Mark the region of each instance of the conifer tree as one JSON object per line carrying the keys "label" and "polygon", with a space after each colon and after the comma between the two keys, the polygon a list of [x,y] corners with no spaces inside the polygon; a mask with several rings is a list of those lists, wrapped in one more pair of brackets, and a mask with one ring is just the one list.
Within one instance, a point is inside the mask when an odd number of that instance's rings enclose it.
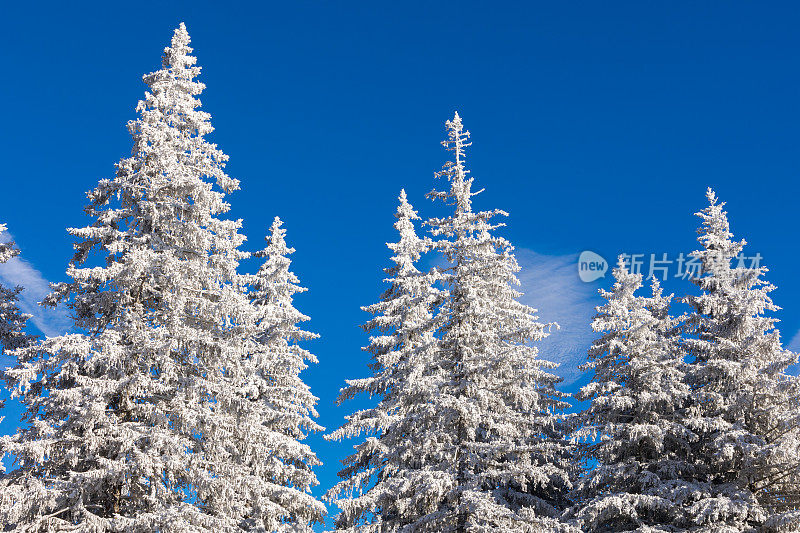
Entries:
{"label": "conifer tree", "polygon": [[[8,364],[12,358],[8,353],[29,345],[35,340],[35,336],[31,335],[26,332],[27,321],[30,319],[30,315],[22,312],[18,305],[19,295],[23,289],[19,286],[9,288],[0,283],[0,357],[0,372],[4,371],[3,366]],[[19,255],[19,250],[13,241],[0,242],[0,263],[5,263],[9,260]],[[4,454],[0,451],[0,474],[4,472],[4,466],[1,462]],[[4,224],[0,224],[0,235],[6,232],[8,227]],[[5,400],[0,400],[0,413],[5,405]],[[0,423],[5,418],[0,414]]]}
{"label": "conifer tree", "polygon": [[442,306],[438,362],[448,379],[438,389],[438,408],[445,429],[434,444],[442,464],[448,465],[441,482],[438,509],[428,517],[431,531],[559,531],[568,529],[556,519],[569,504],[566,498],[576,468],[564,436],[568,431],[565,395],[554,388],[561,379],[549,372],[558,365],[539,357],[535,342],[548,335],[548,327],[537,320],[535,310],[519,302],[520,292],[516,290],[518,266],[510,242],[492,233],[502,225],[491,220],[505,211],[474,211],[472,207],[472,179],[463,164],[470,137],[457,113],[447,124],[449,137],[442,143],[455,156],[438,175],[449,180],[449,189],[428,194],[453,206],[453,215],[428,220],[433,236],[439,238],[434,245],[448,263],[444,278],[449,293]]}
{"label": "conifer tree", "polygon": [[375,332],[366,348],[372,355],[372,377],[348,380],[338,399],[339,404],[362,392],[379,399],[377,406],[348,415],[345,425],[325,438],[337,440],[367,435],[366,439],[355,447],[356,451],[344,461],[345,468],[338,474],[344,479],[328,492],[326,497],[337,504],[342,511],[336,518],[336,529],[350,531],[433,531],[444,484],[449,483],[446,458],[436,444],[445,427],[441,416],[438,390],[444,378],[438,358],[434,310],[443,296],[442,291],[433,287],[440,276],[435,269],[426,273],[420,272],[415,264],[428,249],[429,243],[416,235],[413,222],[420,218],[409,203],[404,190],[400,194],[395,226],[399,234],[399,241],[387,245],[393,253],[393,266],[385,270],[390,287],[382,294],[380,302],[363,308],[375,316],[363,328]]}
{"label": "conifer tree", "polygon": [[242,410],[247,414],[241,418],[240,433],[235,441],[241,449],[237,455],[247,458],[257,465],[258,479],[268,480],[259,490],[261,497],[257,507],[249,511],[248,528],[258,531],[310,531],[311,524],[323,521],[326,513],[324,505],[309,494],[310,487],[318,483],[311,467],[321,464],[309,446],[301,442],[309,431],[323,430],[311,417],[319,416],[314,408],[317,401],[299,375],[307,366],[306,361],[316,363],[318,358],[297,344],[319,336],[301,329],[297,325],[310,319],[293,306],[294,295],[308,290],[299,286],[297,277],[290,269],[291,261],[288,256],[295,251],[287,246],[281,220],[276,216],[267,236],[268,246],[253,255],[266,259],[256,274],[247,277],[255,316],[248,337],[249,354],[244,361],[241,390],[248,409]]}
{"label": "conifer tree", "polygon": [[88,194],[91,225],[69,231],[79,240],[67,273],[71,281],[58,285],[45,302],[70,306],[78,333],[51,338],[24,352],[20,364],[6,375],[27,408],[27,426],[0,441],[0,450],[14,454],[18,467],[5,477],[0,488],[0,522],[27,530],[79,529],[85,531],[184,531],[250,529],[275,517],[274,485],[282,480],[269,479],[270,469],[241,439],[248,431],[259,432],[261,428],[242,427],[242,420],[257,420],[256,407],[244,398],[241,386],[253,367],[246,357],[254,312],[237,271],[241,250],[240,222],[220,218],[229,208],[224,195],[238,189],[238,182],[223,171],[227,156],[204,137],[213,131],[208,113],[198,110],[204,85],[195,80],[199,73],[185,26],[181,23],[164,54],[162,69],[143,77],[150,90],[136,108],[140,116],[128,124],[134,145],[132,156],[118,163],[115,178],[103,180]]}
{"label": "conifer tree", "polygon": [[576,507],[570,512],[584,532],[627,531],[684,531],[685,519],[682,499],[687,492],[694,490],[693,467],[687,461],[692,434],[682,423],[690,391],[684,381],[684,364],[679,342],[679,320],[668,315],[671,296],[664,296],[657,280],[652,281],[652,297],[636,296],[642,284],[642,276],[628,271],[621,257],[613,273],[615,282],[611,291],[599,290],[608,303],[599,307],[592,323],[593,330],[603,334],[591,345],[588,362],[581,369],[595,371],[592,381],[581,389],[576,398],[591,404],[580,416],[580,427],[575,436],[590,441],[585,450],[586,460],[594,465],[579,484]]}
{"label": "conifer tree", "polygon": [[768,270],[762,266],[751,268],[739,264],[745,241],[733,241],[726,212],[710,187],[707,192],[709,206],[697,214],[702,220],[698,241],[702,247],[691,254],[702,262],[703,273],[692,280],[701,293],[684,299],[694,308],[687,321],[690,337],[685,341],[692,361],[686,376],[695,398],[686,424],[700,437],[692,450],[692,460],[701,469],[698,476],[704,488],[688,509],[696,528],[703,531],[738,532],[764,530],[795,531],[799,530],[797,471],[800,464],[797,403],[798,397],[797,380],[786,375],[787,368],[798,360],[796,355],[782,348],[775,318],[765,315],[779,309],[768,295],[775,287],[762,278]]}
{"label": "conifer tree", "polygon": [[[0,283],[0,349],[5,353],[29,345],[35,338],[26,332],[27,321],[31,318],[29,314],[23,313],[19,307],[19,296],[23,289],[19,286],[8,288]],[[0,263],[5,263],[9,260],[19,255],[19,251],[14,242],[0,242]],[[8,227],[4,224],[0,224],[0,235],[6,232]]]}

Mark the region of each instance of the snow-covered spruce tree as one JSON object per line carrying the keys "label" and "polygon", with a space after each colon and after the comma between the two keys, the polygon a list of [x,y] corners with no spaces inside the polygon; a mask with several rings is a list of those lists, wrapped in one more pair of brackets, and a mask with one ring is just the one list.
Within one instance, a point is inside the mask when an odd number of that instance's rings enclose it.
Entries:
{"label": "snow-covered spruce tree", "polygon": [[263,462],[266,458],[241,443],[242,434],[259,429],[242,427],[243,421],[259,420],[266,403],[248,401],[241,387],[252,370],[247,350],[253,310],[237,270],[243,238],[239,233],[240,222],[218,218],[229,209],[224,194],[238,189],[238,182],[223,171],[227,156],[204,138],[213,130],[208,113],[198,110],[203,84],[195,80],[200,71],[191,52],[187,30],[181,23],[164,54],[162,69],[143,77],[150,90],[136,108],[140,117],[128,124],[134,143],[132,157],[121,160],[114,179],[102,180],[90,194],[86,213],[95,220],[90,226],[70,231],[77,238],[76,253],[67,271],[71,281],[57,286],[46,302],[68,304],[79,333],[48,339],[23,354],[20,364],[6,375],[26,406],[28,426],[0,442],[0,450],[16,455],[18,467],[3,478],[0,490],[0,523],[26,530],[227,531],[273,520],[275,484]]}
{"label": "snow-covered spruce tree", "polygon": [[585,532],[638,531],[659,532],[684,531],[685,519],[683,501],[687,494],[696,490],[693,480],[693,467],[687,462],[689,445],[693,435],[681,422],[690,392],[684,380],[683,354],[680,348],[679,321],[669,315],[670,296],[664,296],[656,279],[652,283],[652,297],[636,296],[642,284],[642,275],[630,273],[621,258],[613,273],[615,282],[611,291],[599,290],[607,302],[599,307],[592,323],[593,330],[603,334],[591,345],[588,362],[581,369],[594,371],[593,380],[577,394],[577,399],[591,403],[580,415],[580,426],[574,437],[589,441],[584,450],[586,461],[595,464],[578,485],[575,507],[569,513]]}
{"label": "snow-covered spruce tree", "polygon": [[295,251],[287,246],[281,220],[277,216],[269,230],[268,246],[253,256],[266,258],[257,273],[247,278],[256,315],[248,340],[249,352],[245,360],[244,384],[240,387],[246,400],[256,406],[241,420],[239,434],[236,442],[238,456],[250,457],[260,477],[269,481],[259,489],[260,501],[248,518],[247,525],[257,531],[310,531],[310,524],[323,521],[326,513],[324,505],[309,494],[310,487],[318,483],[311,467],[321,464],[311,449],[301,442],[309,431],[323,430],[311,417],[318,417],[315,407],[317,401],[299,375],[307,366],[306,361],[316,363],[317,358],[297,343],[319,337],[299,328],[298,324],[310,319],[293,307],[294,294],[307,290],[298,285],[299,280],[290,269],[291,261],[288,256]]}
{"label": "snow-covered spruce tree", "polygon": [[798,359],[796,355],[782,348],[775,318],[764,315],[779,309],[768,295],[775,287],[763,279],[766,267],[744,268],[738,259],[746,241],[734,241],[722,203],[718,203],[715,193],[710,188],[706,194],[710,205],[698,214],[702,220],[698,241],[702,247],[691,254],[702,262],[703,274],[693,280],[701,294],[684,299],[694,308],[687,321],[689,337],[685,342],[691,357],[686,379],[693,392],[694,400],[686,425],[700,437],[693,449],[692,461],[701,466],[699,477],[706,489],[689,508],[696,529],[709,532],[780,531],[799,531],[800,527],[797,510],[800,498],[797,474],[800,463],[798,432],[798,381],[786,375],[786,369]]}
{"label": "snow-covered spruce tree", "polygon": [[556,519],[568,504],[566,497],[576,468],[565,437],[569,430],[564,410],[567,406],[565,395],[554,388],[560,379],[548,371],[558,365],[540,358],[534,342],[546,336],[548,327],[537,321],[535,310],[520,303],[516,273],[519,269],[510,242],[492,234],[500,225],[491,220],[503,211],[472,211],[472,179],[463,164],[469,137],[457,113],[447,124],[449,137],[442,144],[453,153],[454,160],[445,164],[438,176],[448,179],[450,190],[428,193],[455,207],[452,215],[427,221],[434,237],[439,237],[434,247],[442,253],[449,267],[444,272],[449,295],[440,309],[442,320],[438,361],[449,379],[439,387],[437,405],[445,429],[430,445],[446,468],[438,485],[440,495],[437,510],[426,517],[431,531],[559,531],[568,529]]}
{"label": "snow-covered spruce tree", "polygon": [[445,379],[435,336],[434,310],[444,294],[433,286],[440,276],[435,269],[424,274],[414,265],[430,244],[416,235],[413,221],[420,219],[407,200],[405,191],[401,191],[395,226],[399,234],[399,241],[387,245],[393,253],[393,266],[385,269],[390,287],[382,294],[380,302],[364,308],[375,316],[363,327],[376,333],[365,350],[372,353],[372,377],[348,380],[338,399],[340,403],[360,393],[379,398],[377,406],[350,414],[345,425],[325,438],[336,440],[367,435],[366,439],[355,447],[356,451],[344,461],[344,468],[339,475],[343,479],[325,496],[342,510],[336,518],[336,529],[361,532],[428,531],[439,530],[434,522],[441,505],[442,493],[451,482],[447,455],[438,444],[441,435],[448,430],[442,417],[439,388]]}
{"label": "snow-covered spruce tree", "polygon": [[[23,289],[18,286],[10,288],[0,284],[0,348],[4,353],[13,350],[29,345],[36,338],[26,332],[27,321],[31,318],[29,314],[23,313],[19,307],[19,296]],[[19,251],[14,242],[0,242],[0,263],[5,263],[9,260],[19,255]],[[6,232],[8,227],[4,224],[0,224],[0,235]]]}
{"label": "snow-covered spruce tree", "polygon": [[[10,359],[8,352],[30,345],[35,340],[34,336],[27,333],[26,328],[30,315],[22,312],[18,305],[19,295],[23,289],[19,286],[9,288],[0,283],[0,357],[0,365],[8,364]],[[0,242],[0,263],[4,263],[20,254],[14,242]],[[0,452],[0,474],[5,470],[2,461],[4,453]],[[8,227],[4,224],[0,224],[0,235],[6,232]],[[0,400],[0,412],[1,414],[6,400]],[[0,414],[0,423],[5,418]],[[0,373],[3,369],[1,365]]]}

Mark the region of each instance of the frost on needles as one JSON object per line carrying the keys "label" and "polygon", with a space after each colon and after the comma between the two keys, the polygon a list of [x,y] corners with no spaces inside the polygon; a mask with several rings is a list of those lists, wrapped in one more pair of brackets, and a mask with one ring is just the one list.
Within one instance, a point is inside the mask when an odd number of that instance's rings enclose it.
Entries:
{"label": "frost on needles", "polygon": [[[67,273],[71,281],[57,285],[45,303],[69,306],[78,333],[49,338],[19,353],[20,363],[5,376],[26,408],[27,426],[0,440],[0,451],[15,455],[18,467],[2,478],[0,489],[0,523],[22,530],[144,531],[310,531],[310,524],[321,520],[325,509],[307,493],[315,480],[309,469],[319,462],[301,441],[305,430],[320,429],[309,420],[315,400],[295,375],[312,356],[286,345],[308,337],[292,327],[303,315],[276,312],[276,306],[290,302],[294,278],[285,269],[281,232],[274,228],[266,273],[255,278],[252,302],[245,277],[238,273],[242,241],[241,222],[221,218],[230,208],[224,197],[240,185],[223,170],[228,157],[204,137],[213,131],[209,114],[200,110],[199,94],[204,90],[183,23],[164,52],[162,69],[143,77],[149,90],[137,106],[138,118],[127,125],[133,139],[133,155],[119,162],[114,179],[104,179],[88,194],[91,225],[69,231],[78,240]],[[283,399],[296,392],[303,401],[288,407]],[[276,361],[292,365],[275,372]]]}
{"label": "frost on needles", "polygon": [[[504,212],[472,210],[472,179],[463,164],[469,136],[457,114],[447,123],[448,137],[443,144],[454,156],[439,175],[448,181],[449,189],[430,193],[455,209],[449,217],[428,219],[432,238],[422,240],[414,234],[412,222],[417,216],[402,193],[397,215],[400,241],[392,246],[394,267],[388,270],[390,287],[379,304],[366,308],[377,316],[366,326],[376,331],[368,348],[373,355],[373,377],[349,381],[339,400],[364,392],[379,397],[378,406],[349,415],[347,423],[329,437],[338,439],[367,433],[367,438],[345,462],[341,482],[328,494],[342,510],[335,523],[339,529],[351,531],[527,531],[531,532],[570,531],[559,520],[576,468],[570,457],[570,446],[563,438],[567,421],[565,395],[554,388],[559,379],[548,371],[557,365],[539,357],[535,342],[547,335],[549,327],[537,321],[534,310],[519,302],[517,265],[510,242],[493,234],[500,225],[491,220]],[[442,271],[419,272],[413,264],[428,250],[439,252],[446,263]]]}
{"label": "frost on needles", "polygon": [[[35,337],[25,332],[27,323],[31,316],[22,312],[19,306],[19,296],[23,289],[21,286],[9,287],[0,284],[0,349],[2,354],[9,358],[11,351],[27,346],[34,341]],[[0,242],[0,263],[5,263],[13,258],[18,256],[20,252],[13,241]],[[0,235],[6,233],[8,227],[4,224],[0,224]]]}
{"label": "frost on needles", "polygon": [[317,338],[316,334],[301,329],[297,324],[310,320],[293,305],[294,294],[306,291],[290,268],[293,249],[287,246],[281,220],[276,216],[269,230],[267,247],[253,255],[265,259],[255,276],[246,276],[255,313],[244,371],[241,376],[244,382],[242,388],[245,398],[258,408],[251,410],[252,420],[242,424],[243,435],[236,441],[244,448],[241,456],[250,458],[261,479],[270,480],[260,487],[262,513],[268,519],[259,519],[257,515],[248,520],[246,529],[276,531],[302,531],[306,524],[322,521],[326,514],[325,506],[308,492],[310,487],[319,484],[311,468],[321,464],[310,447],[302,442],[309,432],[324,430],[311,418],[318,416],[315,406],[318,400],[298,375],[309,363],[318,363],[317,357],[300,346],[302,342]]}
{"label": "frost on needles", "polygon": [[361,393],[380,399],[377,406],[348,415],[346,424],[325,438],[340,439],[367,435],[366,439],[355,447],[355,453],[345,459],[340,477],[344,479],[329,491],[327,497],[342,510],[334,522],[338,529],[353,531],[391,531],[403,526],[419,523],[438,510],[442,497],[442,486],[448,483],[448,454],[435,444],[437,437],[444,429],[437,392],[447,375],[438,360],[435,309],[447,293],[433,286],[440,278],[438,271],[420,272],[415,265],[421,255],[429,249],[430,243],[416,235],[413,222],[419,218],[402,190],[396,216],[399,241],[388,245],[393,254],[391,267],[385,269],[389,286],[379,302],[363,309],[375,315],[364,327],[374,332],[366,349],[372,354],[372,377],[348,380],[339,397],[339,403]]}
{"label": "frost on needles", "polygon": [[[798,355],[782,348],[765,268],[745,268],[741,254],[745,241],[734,241],[723,205],[709,189],[695,258],[704,271],[692,279],[695,293],[677,301],[689,306],[688,314],[673,316],[674,302],[654,280],[644,296],[641,277],[620,261],[591,326],[597,334],[583,368],[593,375],[574,397],[586,404],[575,416],[554,372],[555,366],[537,347],[550,330],[520,298],[513,245],[498,234],[505,211],[473,209],[473,180],[465,163],[470,136],[457,113],[447,125],[446,149],[453,155],[437,175],[447,186],[428,194],[448,207],[447,216],[425,220],[426,236],[417,233],[421,219],[402,190],[399,197],[385,293],[368,307],[370,376],[346,381],[338,402],[366,393],[375,405],[352,413],[327,439],[356,439],[353,453],[344,459],[339,482],[323,497],[340,508],[333,527],[349,532],[702,533],[800,533],[800,380],[788,374]],[[242,249],[241,221],[227,219],[228,197],[240,184],[224,172],[228,157],[205,137],[214,130],[198,99],[204,89],[183,23],[164,52],[161,69],[143,77],[148,89],[129,128],[133,152],[88,194],[89,225],[69,230],[76,242],[66,281],[55,285],[43,304],[68,307],[74,323],[71,333],[41,340],[26,333],[27,316],[18,307],[20,288],[0,287],[0,348],[18,363],[1,375],[25,410],[22,428],[0,439],[0,455],[15,461],[10,472],[0,472],[0,526],[8,531],[251,532],[308,532],[325,521],[326,506],[311,494],[319,459],[304,439],[323,428],[315,422],[317,400],[299,374],[317,359],[305,346],[318,336],[301,327],[310,318],[295,307],[295,296],[305,291],[293,271],[283,223],[276,217],[268,231],[267,247],[251,255]],[[261,261],[256,274],[242,274],[240,263],[252,255]],[[0,243],[0,263],[20,253],[13,243]],[[432,257],[435,269],[419,266]]]}
{"label": "frost on needles", "polygon": [[723,206],[709,188],[708,207],[698,213],[702,221],[698,238],[701,248],[691,254],[702,263],[702,274],[691,279],[700,292],[682,299],[692,307],[689,315],[675,319],[668,314],[669,300],[654,281],[652,297],[636,296],[642,277],[628,272],[622,263],[614,272],[614,289],[600,292],[609,302],[599,308],[592,327],[603,335],[592,344],[586,369],[595,371],[592,381],[577,396],[592,403],[580,416],[581,427],[575,437],[590,440],[583,453],[590,467],[574,493],[575,505],[564,517],[588,532],[630,531],[645,532],[775,533],[800,531],[798,480],[800,464],[800,434],[798,428],[799,380],[786,372],[798,356],[782,348],[775,320],[764,313],[778,310],[768,295],[775,287],[763,279],[766,267],[745,268],[741,254],[745,241],[734,241]]}
{"label": "frost on needles", "polygon": [[694,435],[684,424],[683,415],[690,393],[684,379],[685,365],[680,347],[680,320],[670,316],[669,309],[672,296],[664,296],[657,280],[652,280],[650,297],[635,294],[642,287],[642,276],[628,271],[621,257],[613,272],[614,284],[610,291],[600,290],[607,303],[599,307],[592,323],[593,331],[603,334],[591,344],[588,361],[581,369],[594,371],[593,379],[578,392],[577,399],[591,403],[580,415],[580,428],[573,437],[588,442],[584,449],[585,459],[596,464],[581,479],[574,496],[577,503],[568,514],[585,532],[626,531],[681,531],[680,526],[684,521],[683,500],[697,488],[689,451]]}
{"label": "frost on needles", "polygon": [[764,314],[779,310],[768,295],[775,287],[764,280],[765,267],[747,268],[739,262],[745,241],[734,241],[726,214],[712,189],[707,189],[708,207],[697,214],[702,220],[698,238],[701,248],[691,254],[702,262],[704,274],[692,280],[701,293],[684,299],[693,309],[687,320],[688,337],[685,343],[690,362],[685,378],[693,391],[693,401],[685,423],[698,436],[692,447],[692,461],[698,466],[698,479],[703,482],[703,490],[695,496],[688,510],[691,523],[709,531],[800,531],[798,471],[800,465],[799,400],[798,379],[786,374],[788,367],[797,362],[797,355],[782,348],[775,319]]}
{"label": "frost on needles", "polygon": [[[35,341],[36,337],[26,332],[27,321],[32,317],[19,308],[19,296],[23,289],[21,286],[10,287],[0,284],[0,365],[7,365],[12,361],[15,350],[22,349]],[[19,250],[13,241],[0,242],[0,263],[5,263],[20,254]],[[0,400],[0,423],[5,419],[2,413],[6,400]],[[0,235],[6,233],[8,227],[4,224],[0,224]],[[0,462],[0,475],[5,471],[4,465]],[[4,454],[0,448],[0,461],[2,461]]]}

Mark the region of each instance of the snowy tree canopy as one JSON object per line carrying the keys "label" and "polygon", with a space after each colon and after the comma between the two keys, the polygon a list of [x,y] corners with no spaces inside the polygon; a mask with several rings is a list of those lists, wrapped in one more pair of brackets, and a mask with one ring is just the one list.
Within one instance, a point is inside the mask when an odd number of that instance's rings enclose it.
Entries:
{"label": "snowy tree canopy", "polygon": [[799,530],[797,478],[800,462],[798,432],[798,381],[784,373],[797,359],[796,355],[782,348],[775,318],[764,315],[779,309],[768,295],[775,287],[762,278],[768,269],[740,267],[740,254],[746,242],[733,240],[724,206],[710,188],[706,194],[710,205],[698,214],[702,221],[698,240],[702,247],[692,254],[702,262],[703,274],[692,280],[701,293],[685,299],[694,308],[687,321],[689,337],[685,342],[692,362],[686,374],[695,398],[686,425],[700,437],[692,449],[692,460],[699,468],[698,477],[706,489],[688,509],[693,523],[704,530],[740,532],[762,527],[767,530],[794,531]]}
{"label": "snowy tree canopy", "polygon": [[[377,315],[367,326],[377,331],[368,349],[373,355],[373,377],[348,382],[340,401],[363,391],[381,397],[377,407],[355,413],[331,438],[370,435],[345,462],[344,479],[331,493],[346,495],[335,502],[343,509],[337,520],[339,529],[363,531],[565,531],[570,529],[558,521],[576,470],[564,435],[566,431],[565,395],[554,389],[559,379],[547,371],[556,365],[538,357],[534,342],[546,336],[549,328],[538,321],[534,310],[518,302],[517,266],[510,243],[491,233],[501,225],[490,222],[503,211],[472,211],[472,183],[463,163],[469,136],[457,114],[448,124],[448,139],[442,144],[455,155],[438,175],[449,180],[449,190],[429,194],[455,206],[452,216],[427,220],[433,237],[430,243],[416,236],[412,222],[418,217],[401,193],[396,226],[401,240],[392,246],[394,267],[388,270],[390,287],[379,303],[366,309]],[[420,273],[413,264],[428,248],[440,252],[447,263],[441,272]]]}
{"label": "snowy tree canopy", "polygon": [[317,363],[317,358],[297,343],[317,338],[316,334],[299,329],[298,324],[310,319],[293,307],[293,296],[306,290],[298,285],[298,278],[290,269],[291,261],[288,256],[295,251],[287,246],[281,220],[277,216],[269,230],[268,246],[253,255],[266,259],[254,276],[246,276],[255,313],[248,337],[248,353],[243,364],[241,394],[247,408],[242,410],[236,443],[241,449],[237,455],[257,465],[259,478],[268,481],[259,487],[260,500],[257,507],[250,512],[249,528],[256,530],[279,531],[310,531],[310,524],[323,521],[326,511],[324,505],[309,494],[310,488],[318,483],[311,467],[321,464],[312,450],[301,442],[309,431],[323,430],[312,418],[318,416],[315,407],[317,401],[299,375],[309,362]]}
{"label": "snowy tree canopy", "polygon": [[590,401],[590,405],[580,416],[581,426],[574,437],[590,441],[585,450],[586,460],[596,464],[581,481],[576,494],[577,504],[570,514],[586,532],[616,531],[681,531],[686,521],[682,501],[696,488],[693,482],[694,467],[689,463],[688,450],[694,435],[681,423],[690,392],[684,381],[685,366],[679,342],[679,320],[668,315],[671,296],[664,296],[657,280],[652,281],[652,297],[635,295],[642,285],[642,275],[629,272],[621,257],[613,273],[615,282],[611,291],[599,290],[608,303],[598,307],[592,325],[593,330],[603,334],[591,345],[588,362],[581,368],[594,371],[592,381],[581,389],[576,398]]}
{"label": "snowy tree canopy", "polygon": [[[29,302],[37,284],[16,274],[31,291],[0,285],[0,377],[7,387],[0,400],[22,408],[22,426],[0,439],[0,529],[5,531],[309,533],[327,525],[326,501],[339,508],[332,527],[354,533],[800,533],[800,378],[795,376],[799,355],[782,347],[767,268],[745,262],[745,241],[734,239],[724,206],[710,188],[700,217],[699,246],[685,265],[692,293],[676,301],[686,311],[676,317],[675,302],[654,278],[647,293],[633,255],[622,255],[590,325],[596,335],[582,369],[589,373],[576,394],[564,392],[553,358],[562,356],[543,340],[559,325],[540,322],[536,309],[522,303],[520,268],[511,242],[502,237],[506,211],[479,210],[466,160],[471,140],[458,113],[446,122],[448,161],[435,176],[443,186],[428,193],[442,216],[421,218],[401,188],[394,217],[389,262],[382,272],[386,289],[366,311],[368,376],[344,381],[336,403],[369,397],[324,439],[353,442],[335,483],[318,499],[319,451],[312,447],[321,407],[302,375],[324,350],[336,352],[336,337],[297,308],[304,297],[281,218],[272,220],[263,250],[246,252],[242,221],[230,219],[229,197],[241,184],[227,173],[228,156],[209,139],[214,129],[199,99],[206,89],[183,22],[163,52],[161,67],[142,77],[147,88],[127,126],[133,150],[115,164],[115,172],[87,193],[86,225],[68,229],[75,245],[62,282],[53,284],[42,304],[70,314],[70,333],[41,339],[27,332]],[[535,268],[527,282],[529,295],[548,291],[556,302],[579,278],[556,283],[548,275],[559,268]],[[15,242],[0,241],[0,263],[13,261],[3,275],[20,266]],[[334,287],[353,262],[325,263]],[[604,260],[591,264],[581,281],[606,274]],[[334,291],[327,308],[344,305],[343,291]],[[585,321],[573,305],[554,307]],[[667,262],[652,256],[651,277]],[[255,273],[242,270],[255,257]]]}
{"label": "snowy tree canopy", "polygon": [[550,327],[538,322],[535,310],[520,303],[516,273],[519,269],[510,242],[492,233],[504,224],[492,223],[494,217],[508,215],[501,210],[477,211],[472,210],[472,178],[465,166],[466,148],[471,144],[458,113],[447,124],[449,137],[442,143],[454,156],[437,176],[448,179],[449,189],[428,194],[453,206],[453,215],[428,220],[433,237],[438,237],[434,245],[449,265],[443,274],[449,295],[441,307],[439,361],[448,378],[438,391],[440,408],[447,430],[439,437],[437,445],[449,465],[438,512],[429,521],[438,530],[560,531],[566,528],[556,520],[568,503],[566,498],[576,468],[564,436],[567,431],[565,395],[554,388],[560,379],[548,371],[558,366],[540,357],[534,342],[546,336]]}
{"label": "snowy tree canopy", "polygon": [[[22,312],[18,304],[19,295],[24,288],[18,286],[9,288],[0,283],[0,357],[0,372],[4,371],[3,366],[12,360],[13,351],[27,346],[34,342],[35,337],[26,332],[26,325],[31,316]],[[20,254],[13,241],[8,242],[0,242],[0,263],[4,263]],[[0,224],[0,235],[6,232],[8,227],[4,224]],[[5,466],[0,462],[0,474],[4,472]],[[5,405],[5,400],[0,400],[0,411]],[[2,461],[4,454],[0,449],[0,461]],[[5,418],[0,414],[0,423]]]}
{"label": "snowy tree canopy", "polygon": [[[119,162],[115,178],[103,180],[88,195],[91,226],[69,230],[79,240],[67,273],[72,281],[56,286],[46,303],[68,305],[81,332],[49,339],[24,352],[20,364],[6,374],[12,387],[27,407],[27,426],[0,441],[0,449],[16,455],[18,468],[4,478],[0,498],[1,522],[31,529],[57,529],[155,531],[227,530],[275,523],[277,515],[300,505],[276,499],[277,486],[288,480],[272,476],[276,468],[264,464],[264,449],[243,440],[270,432],[269,427],[243,425],[243,419],[256,424],[273,413],[267,402],[256,403],[241,392],[254,367],[248,349],[255,312],[236,269],[242,257],[240,222],[218,218],[229,209],[224,195],[237,189],[239,183],[223,171],[228,157],[204,137],[213,131],[208,113],[199,110],[202,85],[185,26],[181,24],[164,53],[162,69],[143,77],[149,90],[137,106],[138,118],[127,125],[133,139],[133,155]],[[280,519],[291,530],[319,516],[319,506],[313,503],[314,511]],[[300,474],[288,481],[304,489],[311,478]],[[285,489],[283,498],[295,497],[296,489]]]}
{"label": "snowy tree canopy", "polygon": [[374,332],[366,349],[372,354],[372,377],[347,381],[339,396],[339,403],[362,393],[380,398],[378,406],[348,415],[346,425],[326,437],[336,440],[364,435],[368,436],[344,462],[345,468],[339,473],[343,480],[328,492],[328,497],[343,510],[336,518],[337,529],[353,531],[431,530],[425,524],[431,514],[436,512],[440,503],[446,456],[434,444],[445,427],[437,409],[437,392],[444,378],[438,357],[434,311],[445,293],[433,286],[440,276],[435,269],[427,273],[420,272],[415,264],[430,244],[416,235],[414,223],[419,217],[407,200],[405,191],[401,191],[395,226],[399,234],[398,242],[389,244],[394,265],[386,269],[390,286],[378,302],[363,309],[375,315],[364,327]]}

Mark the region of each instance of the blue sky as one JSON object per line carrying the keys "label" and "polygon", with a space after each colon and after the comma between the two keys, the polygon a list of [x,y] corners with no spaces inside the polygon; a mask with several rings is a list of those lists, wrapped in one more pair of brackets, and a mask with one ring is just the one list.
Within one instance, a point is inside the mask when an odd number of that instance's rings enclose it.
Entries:
{"label": "blue sky", "polygon": [[[769,269],[783,337],[788,345],[800,328],[800,279],[795,273],[800,256],[795,243],[800,108],[797,103],[800,9],[794,3],[600,2],[439,3],[205,2],[42,4],[5,3],[0,10],[3,122],[0,132],[0,217],[21,247],[26,262],[4,267],[0,278],[29,285],[29,304],[41,297],[48,281],[63,281],[72,243],[64,228],[86,224],[84,192],[113,174],[113,164],[131,151],[125,126],[144,90],[140,75],[158,68],[161,52],[178,23],[185,20],[208,88],[201,98],[217,130],[212,137],[230,157],[228,172],[241,180],[243,190],[229,197],[233,217],[243,218],[248,250],[258,249],[272,217],[280,215],[295,249],[294,268],[309,291],[296,300],[322,338],[309,345],[321,361],[304,376],[320,399],[321,423],[332,431],[358,403],[336,408],[332,402],[344,379],[366,374],[365,336],[357,326],[367,318],[358,307],[376,301],[389,254],[383,243],[394,239],[392,215],[401,186],[424,217],[442,212],[423,197],[447,155],[439,145],[446,121],[457,109],[474,138],[468,162],[483,193],[475,201],[476,208],[502,208],[511,214],[503,234],[518,247],[526,302],[540,308],[543,320],[558,320],[563,326],[543,347],[544,354],[563,361],[570,382],[591,338],[587,323],[598,300],[594,292],[610,278],[584,284],[577,279],[577,254],[590,249],[610,260],[620,252],[677,255],[695,248],[696,211],[705,205],[704,190],[711,185],[727,203],[734,234],[748,240],[748,253],[760,253]],[[331,486],[349,444],[334,444],[311,438],[325,465],[319,469],[320,492]],[[63,326],[63,315],[38,315],[38,326],[53,333]],[[666,287],[680,295],[692,288],[672,278]],[[11,416],[0,429],[13,430]]]}

